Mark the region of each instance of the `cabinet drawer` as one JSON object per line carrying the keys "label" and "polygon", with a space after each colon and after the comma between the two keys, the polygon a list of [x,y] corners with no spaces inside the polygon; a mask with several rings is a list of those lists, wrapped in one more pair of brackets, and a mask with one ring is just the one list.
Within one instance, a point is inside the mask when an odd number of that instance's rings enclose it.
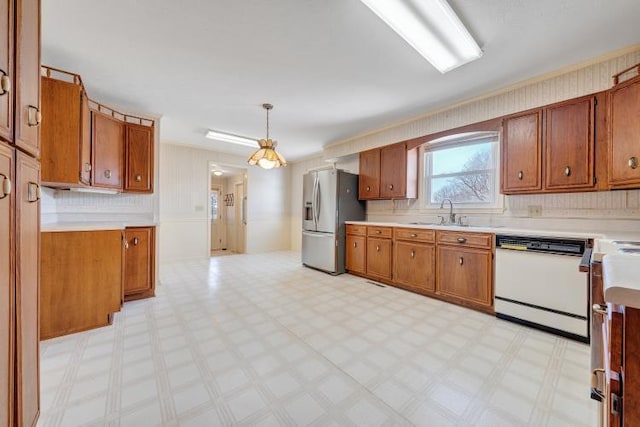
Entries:
{"label": "cabinet drawer", "polygon": [[366,226],[362,225],[346,224],[346,234],[367,236],[366,235]]}
{"label": "cabinet drawer", "polygon": [[367,229],[367,236],[382,238],[389,238],[389,240],[392,236],[393,229],[389,227],[384,227],[368,226]]}
{"label": "cabinet drawer", "polygon": [[437,234],[437,242],[440,244],[451,244],[482,248],[491,248],[493,241],[493,234],[446,231],[439,231]]}
{"label": "cabinet drawer", "polygon": [[413,241],[433,243],[435,240],[435,230],[422,229],[408,228],[394,228],[394,239],[399,240]]}

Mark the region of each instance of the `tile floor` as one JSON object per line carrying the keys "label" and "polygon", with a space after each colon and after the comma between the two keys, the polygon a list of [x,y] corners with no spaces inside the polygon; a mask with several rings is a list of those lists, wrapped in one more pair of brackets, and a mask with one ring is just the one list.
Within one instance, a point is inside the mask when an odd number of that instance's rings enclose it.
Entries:
{"label": "tile floor", "polygon": [[496,318],[389,287],[380,288],[350,274],[334,277],[301,266],[298,253],[282,252],[257,255],[239,255],[163,265],[156,299],[127,303],[109,327],[42,342],[42,413],[38,426],[215,426],[219,425],[358,426],[595,426],[595,404],[588,397],[588,346],[495,319]]}

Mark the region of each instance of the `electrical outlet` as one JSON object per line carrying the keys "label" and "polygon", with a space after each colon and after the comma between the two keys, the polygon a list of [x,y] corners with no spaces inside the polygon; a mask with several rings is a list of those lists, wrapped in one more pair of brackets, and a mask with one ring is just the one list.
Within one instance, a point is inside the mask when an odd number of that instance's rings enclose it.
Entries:
{"label": "electrical outlet", "polygon": [[528,205],[528,216],[531,217],[538,217],[542,215],[542,206],[540,205]]}
{"label": "electrical outlet", "polygon": [[195,205],[194,208],[195,211],[198,212],[204,211],[204,206],[202,205]]}

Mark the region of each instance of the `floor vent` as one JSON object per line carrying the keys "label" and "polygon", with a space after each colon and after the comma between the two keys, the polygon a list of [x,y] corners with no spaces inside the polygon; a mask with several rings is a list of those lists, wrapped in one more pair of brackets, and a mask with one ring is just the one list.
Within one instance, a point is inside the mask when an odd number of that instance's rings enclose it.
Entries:
{"label": "floor vent", "polygon": [[379,283],[367,280],[366,283],[374,285],[382,288],[386,288],[386,286]]}

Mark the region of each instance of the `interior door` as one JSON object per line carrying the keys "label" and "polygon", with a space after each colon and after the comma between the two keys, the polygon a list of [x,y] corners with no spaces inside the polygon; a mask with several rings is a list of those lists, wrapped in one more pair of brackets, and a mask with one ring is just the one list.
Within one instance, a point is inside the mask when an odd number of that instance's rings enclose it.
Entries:
{"label": "interior door", "polygon": [[216,187],[211,190],[210,194],[211,238],[211,251],[223,249],[223,232],[224,228],[222,225],[223,222],[222,215],[223,210],[220,202],[221,200],[222,192],[220,188]]}
{"label": "interior door", "polygon": [[237,253],[245,253],[245,242],[247,218],[247,199],[244,193],[244,183],[237,183],[235,188],[236,210],[236,247],[235,249]]}
{"label": "interior door", "polygon": [[337,208],[337,170],[326,170],[317,172],[317,179],[315,200],[316,222],[316,232],[335,233],[337,220],[336,212]]}

